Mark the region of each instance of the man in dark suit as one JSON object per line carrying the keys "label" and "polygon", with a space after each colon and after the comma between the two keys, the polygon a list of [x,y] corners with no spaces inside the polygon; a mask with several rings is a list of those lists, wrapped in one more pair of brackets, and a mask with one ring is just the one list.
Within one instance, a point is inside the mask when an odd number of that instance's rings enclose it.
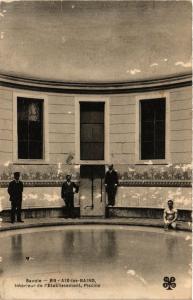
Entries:
{"label": "man in dark suit", "polygon": [[117,190],[118,182],[118,175],[116,171],[114,170],[113,165],[112,163],[110,166],[109,164],[109,170],[106,172],[105,177],[105,184],[106,190],[108,197],[108,206],[114,206],[115,204],[115,198]]}
{"label": "man in dark suit", "polygon": [[64,201],[66,206],[67,212],[67,217],[72,218],[74,218],[74,195],[76,192],[77,194],[79,189],[78,187],[75,183],[71,181],[71,175],[67,175],[66,178],[66,182],[63,183],[61,193],[61,197]]}
{"label": "man in dark suit", "polygon": [[19,180],[20,176],[20,174],[19,172],[15,172],[14,175],[14,180],[9,183],[8,188],[8,192],[10,196],[11,206],[11,223],[14,223],[15,221],[15,215],[17,215],[17,221],[19,222],[23,222],[21,219],[21,212],[22,200],[23,186],[23,182]]}

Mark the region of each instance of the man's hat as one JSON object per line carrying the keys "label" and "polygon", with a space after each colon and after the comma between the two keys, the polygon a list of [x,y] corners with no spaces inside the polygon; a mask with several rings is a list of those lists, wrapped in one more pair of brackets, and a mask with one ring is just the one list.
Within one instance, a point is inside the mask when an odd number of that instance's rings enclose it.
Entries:
{"label": "man's hat", "polygon": [[20,176],[20,172],[14,172],[14,176]]}

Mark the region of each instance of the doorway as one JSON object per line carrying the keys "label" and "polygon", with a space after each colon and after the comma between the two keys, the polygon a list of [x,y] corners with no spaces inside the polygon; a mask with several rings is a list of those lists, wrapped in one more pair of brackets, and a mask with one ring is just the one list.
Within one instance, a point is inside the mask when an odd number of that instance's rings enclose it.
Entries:
{"label": "doorway", "polygon": [[79,110],[80,114],[79,123],[79,131],[80,141],[79,145],[80,165],[80,213],[81,217],[105,217],[105,197],[104,184],[105,168],[104,164],[105,158],[105,101],[79,101]]}
{"label": "doorway", "polygon": [[104,218],[105,214],[105,191],[104,186],[105,166],[103,165],[81,165],[80,168],[80,216],[83,217],[93,217]]}

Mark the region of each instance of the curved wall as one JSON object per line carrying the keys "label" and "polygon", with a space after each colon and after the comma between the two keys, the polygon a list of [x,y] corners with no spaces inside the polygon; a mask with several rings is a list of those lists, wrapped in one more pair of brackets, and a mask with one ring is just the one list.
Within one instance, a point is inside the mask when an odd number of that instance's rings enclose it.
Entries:
{"label": "curved wall", "polygon": [[[118,192],[116,206],[164,207],[168,197],[175,198],[177,207],[191,209],[191,160],[192,118],[191,113],[192,101],[191,76],[185,76],[150,82],[95,85],[51,83],[20,79],[1,76],[0,81],[0,168],[1,185],[0,196],[2,209],[9,207],[6,189],[7,183],[10,179],[13,171],[18,170],[22,171],[22,177],[26,184],[24,200],[24,207],[37,207],[62,206],[59,187],[66,173],[73,173],[74,179],[79,180],[79,170],[80,162],[77,153],[78,149],[77,136],[77,99],[82,99],[90,101],[99,99],[107,102],[108,108],[106,115],[108,129],[106,133],[106,140],[108,140],[107,151],[104,165],[112,161],[119,173],[121,186]],[[46,161],[28,163],[16,160],[16,139],[15,124],[16,120],[15,101],[18,96],[41,97],[46,100],[45,114],[46,118],[46,134],[45,138],[46,148]],[[139,161],[139,100],[166,97],[167,106],[166,113],[166,159],[158,161]],[[78,198],[75,205],[79,205]],[[32,188],[36,185],[36,190]]]}

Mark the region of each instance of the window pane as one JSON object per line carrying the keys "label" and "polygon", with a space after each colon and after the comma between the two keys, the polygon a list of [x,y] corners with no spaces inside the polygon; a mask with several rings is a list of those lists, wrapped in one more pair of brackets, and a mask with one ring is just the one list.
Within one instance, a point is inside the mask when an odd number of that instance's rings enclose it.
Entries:
{"label": "window pane", "polygon": [[153,140],[154,136],[154,126],[153,122],[149,121],[151,122],[144,122],[142,127],[141,129],[141,133],[143,137],[143,140]]}
{"label": "window pane", "polygon": [[144,100],[140,100],[141,108],[141,159],[165,159],[165,99],[161,98],[162,99]]}
{"label": "window pane", "polygon": [[155,145],[155,159],[164,159],[165,157],[165,141],[157,141]]}
{"label": "window pane", "polygon": [[104,103],[100,102],[80,102],[80,160],[104,160]]}
{"label": "window pane", "polygon": [[148,101],[146,102],[147,101],[142,101],[141,105],[142,105],[143,110],[143,114],[142,115],[141,114],[142,122],[147,121],[153,121],[154,119],[154,114],[153,107],[151,101],[146,100]]}
{"label": "window pane", "polygon": [[85,143],[81,143],[81,159],[84,160],[103,160],[104,158],[104,144],[102,143],[89,143],[83,142]]}
{"label": "window pane", "polygon": [[157,121],[160,120],[164,120],[165,118],[165,101],[163,100],[159,100],[161,101],[157,102],[156,107],[155,111],[154,109],[156,115],[156,119]]}
{"label": "window pane", "polygon": [[157,121],[155,125],[155,132],[156,140],[165,140],[165,122],[163,121]]}
{"label": "window pane", "polygon": [[19,120],[18,123],[18,135],[20,138],[20,140],[28,139],[28,122],[21,120]]}
{"label": "window pane", "polygon": [[93,123],[99,124],[99,123],[103,124],[104,122],[104,103],[100,102],[81,102],[80,105],[81,112],[80,117],[80,123],[85,123],[89,124],[90,123],[95,124]]}
{"label": "window pane", "polygon": [[39,159],[41,155],[42,158],[42,145],[41,141],[34,140],[30,140],[29,143],[29,155],[31,159]]}
{"label": "window pane", "polygon": [[153,140],[151,141],[143,141],[141,145],[141,159],[152,159],[153,156],[154,158],[154,147]]}
{"label": "window pane", "polygon": [[42,139],[42,124],[38,122],[30,121],[29,122],[29,140],[35,140],[33,139],[41,141]]}
{"label": "window pane", "polygon": [[28,140],[19,140],[18,145],[18,158],[21,159],[27,159],[28,157]]}
{"label": "window pane", "polygon": [[80,132],[81,142],[103,142],[104,140],[104,125],[102,124],[81,124]]}
{"label": "window pane", "polygon": [[34,99],[28,98],[18,97],[17,105],[18,127],[18,159],[43,159],[43,100],[39,99]]}

